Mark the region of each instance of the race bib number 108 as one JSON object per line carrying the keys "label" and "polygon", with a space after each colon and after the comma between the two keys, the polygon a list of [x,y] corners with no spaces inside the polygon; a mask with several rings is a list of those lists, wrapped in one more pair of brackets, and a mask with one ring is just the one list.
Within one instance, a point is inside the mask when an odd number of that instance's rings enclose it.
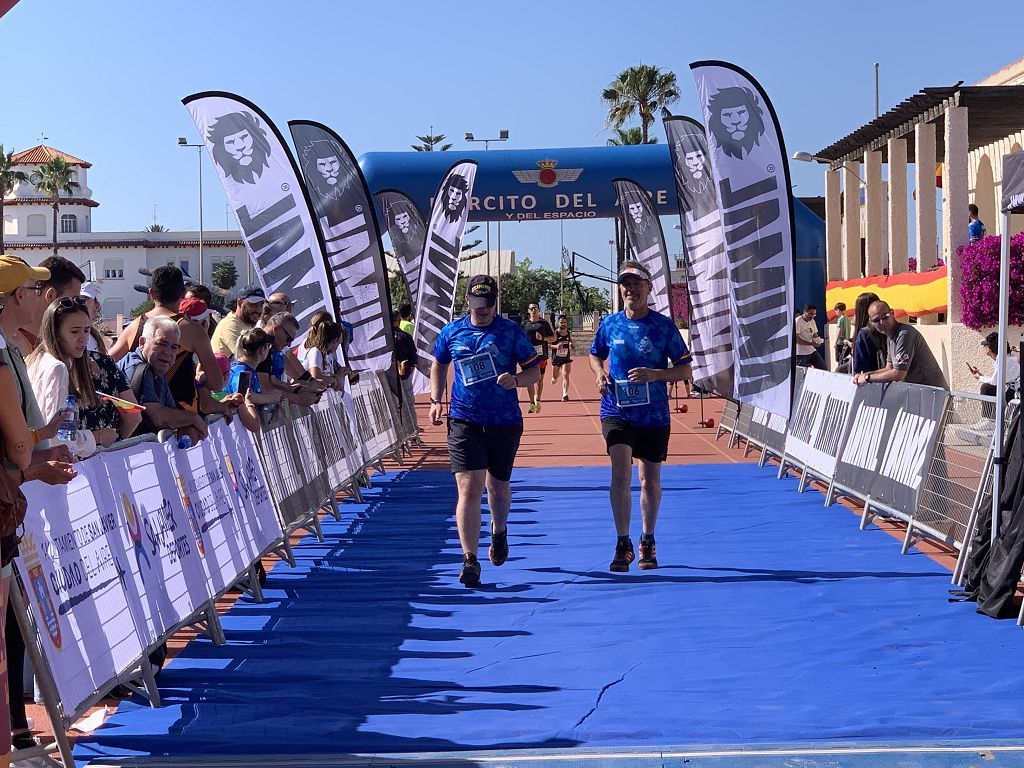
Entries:
{"label": "race bib number 108", "polygon": [[465,385],[474,385],[486,381],[496,379],[498,375],[493,358],[489,353],[483,352],[457,361],[457,365]]}

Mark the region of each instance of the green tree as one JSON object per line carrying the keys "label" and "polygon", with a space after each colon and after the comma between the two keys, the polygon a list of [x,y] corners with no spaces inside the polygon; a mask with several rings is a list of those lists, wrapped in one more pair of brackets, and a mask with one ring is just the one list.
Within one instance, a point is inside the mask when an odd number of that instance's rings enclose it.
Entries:
{"label": "green tree", "polygon": [[143,231],[146,232],[165,232],[169,231],[166,227],[158,223],[154,223],[146,226]]}
{"label": "green tree", "polygon": [[606,128],[619,129],[635,115],[639,117],[641,125],[642,143],[648,143],[650,127],[660,109],[679,100],[680,94],[675,73],[654,66],[641,64],[624,70],[601,92],[601,99],[607,108]]}
{"label": "green tree", "polygon": [[412,303],[412,299],[409,296],[408,289],[400,270],[396,270],[389,273],[388,287],[391,302],[391,306],[395,311],[404,302]]}
{"label": "green tree", "polygon": [[623,128],[615,129],[615,135],[607,140],[607,145],[620,146],[647,144],[656,144],[658,140],[656,136],[644,141],[642,130],[638,127]]}
{"label": "green tree", "polygon": [[428,134],[422,136],[418,135],[415,137],[422,143],[418,145],[409,145],[416,151],[448,151],[453,145],[450,143],[443,143],[447,138],[445,134],[432,135],[433,127],[432,125]]}
{"label": "green tree", "polygon": [[512,316],[524,316],[528,305],[533,302],[543,301],[547,305],[552,306],[558,303],[561,279],[559,272],[549,269],[533,267],[531,259],[525,258],[517,263],[515,272],[501,274],[501,306],[503,313]]}
{"label": "green tree", "polygon": [[133,319],[153,309],[155,305],[151,299],[146,299],[146,300],[132,309],[131,316]]}
{"label": "green tree", "polygon": [[70,196],[74,194],[80,187],[78,183],[72,180],[74,172],[71,166],[62,157],[56,156],[47,161],[40,166],[38,171],[33,172],[31,179],[36,192],[45,196],[50,200],[53,213],[53,254],[57,256],[58,222],[59,200],[62,192]]}
{"label": "green tree", "polygon": [[20,183],[28,180],[27,175],[21,171],[13,170],[13,151],[7,152],[2,144],[0,147],[0,254],[4,253],[3,224],[3,214],[4,198],[13,191]]}
{"label": "green tree", "polygon": [[224,291],[230,291],[237,284],[238,278],[238,274],[237,269],[233,261],[227,260],[216,263],[211,274],[211,280],[215,286]]}

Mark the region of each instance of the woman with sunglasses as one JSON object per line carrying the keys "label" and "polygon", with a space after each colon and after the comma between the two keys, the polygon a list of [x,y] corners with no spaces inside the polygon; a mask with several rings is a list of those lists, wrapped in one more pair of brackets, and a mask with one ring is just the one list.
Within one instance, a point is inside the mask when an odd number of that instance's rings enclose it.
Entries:
{"label": "woman with sunglasses", "polygon": [[86,350],[92,324],[85,300],[80,297],[60,299],[49,306],[43,315],[38,346],[26,361],[33,390],[44,418],[49,420],[64,407],[68,395],[75,396],[79,409],[79,426],[72,452],[80,459],[94,454],[99,446],[108,447],[119,438],[120,414],[113,402],[101,398],[95,384]]}

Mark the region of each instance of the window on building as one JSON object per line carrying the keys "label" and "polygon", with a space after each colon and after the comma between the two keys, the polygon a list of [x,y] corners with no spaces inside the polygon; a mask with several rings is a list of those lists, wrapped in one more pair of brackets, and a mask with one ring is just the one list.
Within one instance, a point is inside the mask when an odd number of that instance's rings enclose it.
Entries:
{"label": "window on building", "polygon": [[61,226],[61,232],[66,234],[69,233],[77,233],[78,227],[77,216],[73,214],[62,214],[60,222]]}
{"label": "window on building", "polygon": [[675,265],[676,270],[685,270],[685,260],[682,256],[677,256],[676,259],[676,267]]}
{"label": "window on building", "polygon": [[28,214],[26,224],[27,230],[26,234],[30,237],[46,237],[46,216],[43,214]]}
{"label": "window on building", "polygon": [[125,304],[124,299],[118,297],[102,298],[101,307],[102,318],[113,319],[118,315],[125,315]]}
{"label": "window on building", "polygon": [[105,279],[124,279],[124,263],[122,258],[105,258],[103,264],[103,273]]}
{"label": "window on building", "polygon": [[191,277],[189,267],[189,262],[188,259],[179,261],[179,266],[184,275]]}

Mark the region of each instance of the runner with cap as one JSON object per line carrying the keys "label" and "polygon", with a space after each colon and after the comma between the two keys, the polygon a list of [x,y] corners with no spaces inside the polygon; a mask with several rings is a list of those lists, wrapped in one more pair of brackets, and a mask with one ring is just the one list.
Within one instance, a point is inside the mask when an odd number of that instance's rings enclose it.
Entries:
{"label": "runner with cap", "polygon": [[523,323],[523,327],[536,352],[540,357],[541,376],[535,387],[531,386],[526,389],[531,403],[529,413],[540,413],[544,381],[544,374],[547,364],[549,344],[557,341],[550,322],[542,317],[538,303],[533,302],[528,307],[528,318]]}
{"label": "runner with cap", "polygon": [[460,581],[468,588],[480,582],[481,567],[477,557],[481,525],[481,500],[486,486],[491,519],[491,540],[489,558],[496,567],[507,561],[509,549],[506,525],[510,507],[510,479],[523,428],[517,389],[537,383],[540,377],[539,357],[520,325],[496,314],[497,284],[489,275],[476,275],[468,283],[466,300],[469,310],[466,315],[449,323],[441,330],[434,347],[430,386],[430,419],[435,424],[441,424],[442,396],[446,386],[449,366],[454,363],[455,370],[448,422],[448,451],[458,490],[456,518],[464,558]]}
{"label": "runner with cap", "polygon": [[617,536],[615,551],[609,570],[625,573],[636,556],[630,536],[632,459],[638,459],[642,521],[639,569],[658,568],[654,534],[661,497],[661,464],[666,460],[670,430],[670,412],[666,383],[689,378],[691,370],[691,356],[672,320],[648,307],[648,299],[653,287],[650,273],[639,262],[627,260],[620,265],[618,281],[623,310],[604,318],[595,336],[590,352],[591,367],[597,378],[596,385],[602,397],[600,414],[612,471],[610,499]]}

